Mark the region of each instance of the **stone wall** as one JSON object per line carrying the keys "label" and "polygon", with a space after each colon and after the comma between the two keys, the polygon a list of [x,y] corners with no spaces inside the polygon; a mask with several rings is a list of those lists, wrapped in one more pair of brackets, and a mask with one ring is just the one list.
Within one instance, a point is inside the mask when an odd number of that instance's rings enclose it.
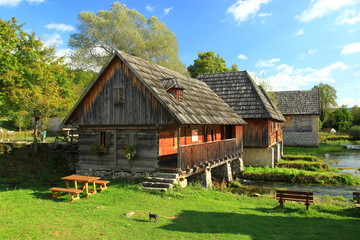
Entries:
{"label": "stone wall", "polygon": [[284,145],[287,146],[292,146],[311,147],[318,147],[319,145],[318,137],[318,133],[308,132],[285,132],[284,135]]}
{"label": "stone wall", "polygon": [[[249,166],[258,167],[263,167],[265,166],[274,167],[275,159],[275,148],[273,147],[270,147],[266,148],[244,148],[243,162],[245,167]],[[280,151],[280,147],[278,151],[279,153]]]}

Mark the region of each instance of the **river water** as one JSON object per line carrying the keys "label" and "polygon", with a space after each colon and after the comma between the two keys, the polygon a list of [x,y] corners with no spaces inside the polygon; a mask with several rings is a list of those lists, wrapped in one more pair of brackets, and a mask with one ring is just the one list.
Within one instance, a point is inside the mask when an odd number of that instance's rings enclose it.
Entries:
{"label": "river water", "polygon": [[[309,191],[313,191],[315,195],[326,196],[343,196],[348,199],[352,198],[352,192],[356,191],[360,191],[360,185],[354,186],[313,184],[300,184],[296,183],[276,182],[271,182],[248,180],[241,179],[240,183],[246,186],[252,190],[252,192],[256,192],[261,194],[273,192],[275,189],[282,188],[290,190]],[[340,173],[349,173],[360,177],[360,150],[357,149],[360,145],[352,145],[354,150],[334,153],[325,154],[325,160],[332,168],[336,168],[340,169]]]}

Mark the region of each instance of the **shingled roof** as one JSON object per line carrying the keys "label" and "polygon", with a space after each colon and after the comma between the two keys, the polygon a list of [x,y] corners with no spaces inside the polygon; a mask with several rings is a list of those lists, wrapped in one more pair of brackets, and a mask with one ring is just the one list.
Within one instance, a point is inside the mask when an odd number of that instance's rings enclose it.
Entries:
{"label": "shingled roof", "polygon": [[[190,78],[171,70],[134,56],[118,51],[117,51],[108,62],[102,70],[99,75],[104,71],[114,58],[119,58],[169,112],[180,124],[225,124],[238,125],[247,124],[244,120],[203,82],[196,79]],[[179,88],[183,90],[182,100],[178,101],[172,94],[167,91],[169,87]],[[76,108],[86,96],[86,92],[74,108],[72,112],[76,110]],[[71,114],[63,121],[66,123]],[[97,81],[95,80],[93,84]]]}
{"label": "shingled roof", "polygon": [[235,72],[230,72],[210,74],[204,74],[199,76],[198,79],[206,83],[213,90],[227,103],[235,110],[235,112],[245,119],[256,118],[262,118],[271,119],[282,122],[286,121],[281,113],[271,101],[264,90],[259,86],[254,81],[247,71],[239,71]]}
{"label": "shingled roof", "polygon": [[299,114],[308,115],[319,115],[321,110],[320,103],[320,95],[318,90],[301,90],[303,91],[297,90],[299,91],[280,91],[272,92],[276,94],[278,102],[278,107],[281,112],[285,115],[301,115]]}

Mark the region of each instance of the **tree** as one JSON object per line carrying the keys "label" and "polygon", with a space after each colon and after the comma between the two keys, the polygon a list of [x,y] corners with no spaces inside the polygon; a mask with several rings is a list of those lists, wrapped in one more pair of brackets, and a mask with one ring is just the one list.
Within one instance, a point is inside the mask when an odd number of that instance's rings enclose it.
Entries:
{"label": "tree", "polygon": [[214,55],[216,54],[212,51],[208,51],[210,52],[199,52],[198,54],[198,58],[194,60],[194,64],[189,66],[188,67],[187,69],[190,74],[191,77],[195,78],[202,74],[211,73],[217,73],[233,71],[238,71],[238,67],[235,63],[231,67],[231,69],[227,68],[226,63],[226,61],[218,54]]}
{"label": "tree", "polygon": [[44,118],[56,116],[64,116],[69,110],[74,101],[72,90],[70,85],[72,78],[68,75],[66,66],[61,58],[56,58],[54,49],[45,47],[43,43],[37,38],[35,34],[28,34],[22,30],[23,25],[17,25],[17,19],[13,18],[7,22],[0,19],[0,56],[1,60],[0,75],[0,88],[1,92],[0,99],[0,115],[5,116],[30,115],[34,120],[34,156],[37,151],[37,139],[39,127],[39,121]]}
{"label": "tree", "polygon": [[337,96],[336,93],[337,91],[331,86],[327,84],[319,83],[321,84],[316,85],[311,89],[315,90],[315,89],[319,90],[320,94],[321,111],[320,120],[323,122],[330,107],[336,107],[337,105],[336,100]]}
{"label": "tree", "polygon": [[94,79],[96,77],[96,73],[94,71],[88,70],[84,70],[79,68],[77,69],[68,69],[68,74],[73,76],[73,81],[72,83],[75,94],[75,97],[77,100]]}
{"label": "tree", "polygon": [[78,32],[70,36],[69,46],[75,50],[71,58],[73,62],[79,67],[87,69],[97,69],[103,66],[108,59],[117,49],[127,53],[153,62],[178,72],[185,72],[185,67],[181,62],[178,55],[178,43],[175,34],[162,22],[155,17],[146,18],[135,10],[126,8],[126,5],[114,2],[109,11],[103,10],[96,13],[84,11],[79,14],[80,25],[78,25]]}
{"label": "tree", "polygon": [[347,130],[351,127],[353,118],[352,117],[351,113],[347,107],[348,106],[343,105],[342,107],[337,109],[331,113],[330,112],[329,117],[327,121],[327,126],[332,127],[338,130],[339,131],[343,131]]}
{"label": "tree", "polygon": [[360,126],[360,107],[356,105],[352,108],[351,114],[352,113],[353,120],[353,124],[356,125]]}

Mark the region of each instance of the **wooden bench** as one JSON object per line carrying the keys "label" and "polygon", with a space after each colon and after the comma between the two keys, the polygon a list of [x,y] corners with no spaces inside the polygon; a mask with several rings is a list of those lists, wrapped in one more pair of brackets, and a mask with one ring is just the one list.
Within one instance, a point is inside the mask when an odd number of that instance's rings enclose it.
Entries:
{"label": "wooden bench", "polygon": [[52,192],[52,196],[54,199],[61,196],[60,194],[61,192],[68,193],[69,193],[71,198],[70,202],[74,202],[76,200],[80,199],[80,198],[79,194],[84,191],[80,189],[68,188],[62,188],[55,187],[48,189]]}
{"label": "wooden bench", "polygon": [[355,202],[355,207],[359,209],[360,209],[360,192],[353,192],[353,199]]}
{"label": "wooden bench", "polygon": [[95,180],[95,184],[99,186],[100,187],[100,191],[98,192],[101,192],[107,189],[107,184],[111,181],[101,180]]}
{"label": "wooden bench", "polygon": [[284,190],[276,190],[276,198],[278,201],[281,207],[283,207],[285,201],[292,201],[305,202],[306,208],[308,211],[309,209],[309,205],[312,204],[313,204],[313,192],[298,191]]}

